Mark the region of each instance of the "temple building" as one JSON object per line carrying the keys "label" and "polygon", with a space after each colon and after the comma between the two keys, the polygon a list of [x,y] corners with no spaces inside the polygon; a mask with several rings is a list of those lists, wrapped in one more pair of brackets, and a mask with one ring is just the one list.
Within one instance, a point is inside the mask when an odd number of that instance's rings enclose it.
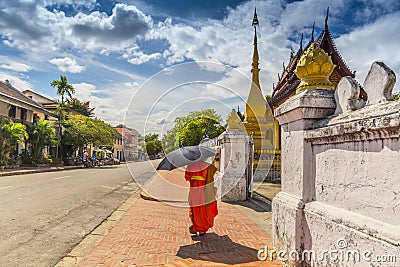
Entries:
{"label": "temple building", "polygon": [[[289,64],[283,64],[283,72],[278,75],[279,80],[276,86],[273,86],[273,92],[271,97],[268,101],[269,105],[263,104],[265,100],[260,88],[259,79],[258,57],[256,27],[258,23],[256,11],[253,20],[253,25],[255,29],[253,61],[252,66],[252,83],[246,105],[244,125],[248,134],[253,136],[254,142],[254,169],[258,168],[259,170],[268,168],[269,172],[269,180],[279,179],[280,169],[280,127],[278,121],[272,117],[273,111],[290,97],[302,90],[311,88],[318,88],[318,83],[323,88],[330,88],[335,90],[341,78],[345,76],[355,77],[355,71],[351,71],[340,54],[336,46],[328,27],[328,23],[329,7],[325,19],[325,25],[324,29],[318,37],[314,40],[314,24],[312,30],[311,39],[307,45],[303,48],[303,35],[302,35],[299,48],[297,53],[291,53]],[[333,64],[333,68],[329,75],[329,79],[315,77],[309,77],[301,81],[296,74],[296,69],[301,58],[304,54],[312,45],[314,53],[321,50],[329,56]],[[366,100],[367,96],[363,89],[360,93],[360,98]],[[301,77],[301,70],[297,73]],[[317,50],[315,46],[319,46]],[[264,118],[261,114],[265,114]]]}
{"label": "temple building", "polygon": [[[278,84],[273,89],[273,93],[271,98],[268,102],[270,106],[274,109],[287,100],[288,98],[296,93],[296,89],[300,82],[300,79],[295,75],[294,71],[301,56],[309,47],[312,43],[316,42],[320,48],[324,50],[332,59],[333,64],[336,65],[329,79],[335,88],[342,77],[346,76],[355,77],[355,70],[353,73],[347,65],[338,51],[328,27],[328,22],[329,8],[328,8],[325,20],[325,25],[324,29],[315,41],[314,38],[314,25],[313,27],[311,39],[307,46],[303,49],[302,43],[303,35],[301,39],[300,46],[296,54],[292,54],[288,65],[283,70],[282,74],[278,75],[279,79]],[[362,99],[366,97],[364,90],[361,94]]]}

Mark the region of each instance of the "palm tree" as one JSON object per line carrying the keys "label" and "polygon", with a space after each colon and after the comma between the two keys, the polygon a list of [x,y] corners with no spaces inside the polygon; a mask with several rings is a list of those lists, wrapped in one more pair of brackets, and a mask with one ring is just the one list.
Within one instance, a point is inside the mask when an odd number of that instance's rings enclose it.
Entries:
{"label": "palm tree", "polygon": [[60,146],[61,142],[62,128],[61,124],[62,126],[64,116],[63,112],[64,106],[64,94],[68,95],[70,99],[73,98],[73,94],[75,93],[75,90],[72,85],[69,84],[66,77],[61,75],[59,80],[55,80],[51,82],[51,86],[53,87],[57,87],[57,94],[62,96],[60,112],[58,119],[58,125],[59,123],[58,132],[58,141],[56,157],[61,156],[62,158],[62,146]]}
{"label": "palm tree", "polygon": [[6,159],[15,146],[18,144],[24,145],[24,139],[28,138],[26,130],[26,126],[20,123],[14,123],[11,119],[5,118],[0,121],[0,160]]}
{"label": "palm tree", "polygon": [[75,93],[75,90],[72,85],[69,84],[67,80],[66,76],[60,76],[60,80],[55,80],[51,82],[51,86],[53,87],[57,87],[57,94],[62,96],[62,103],[64,106],[64,95],[67,94],[70,99],[72,98],[74,93]]}

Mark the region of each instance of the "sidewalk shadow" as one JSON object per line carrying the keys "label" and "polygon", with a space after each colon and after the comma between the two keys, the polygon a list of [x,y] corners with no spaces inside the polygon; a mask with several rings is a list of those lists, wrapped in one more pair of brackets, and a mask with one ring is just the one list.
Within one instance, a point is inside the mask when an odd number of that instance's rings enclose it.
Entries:
{"label": "sidewalk shadow", "polygon": [[189,245],[181,246],[178,251],[176,255],[184,259],[189,258],[196,260],[200,260],[217,263],[230,264],[240,264],[258,261],[257,254],[258,250],[245,246],[239,244],[232,241],[227,235],[221,236],[214,233],[210,233],[203,236],[192,237],[192,239],[199,242]]}
{"label": "sidewalk shadow", "polygon": [[265,202],[255,199],[250,200],[242,201],[231,202],[227,201],[228,204],[242,206],[253,210],[256,212],[271,212],[272,210],[271,204]]}

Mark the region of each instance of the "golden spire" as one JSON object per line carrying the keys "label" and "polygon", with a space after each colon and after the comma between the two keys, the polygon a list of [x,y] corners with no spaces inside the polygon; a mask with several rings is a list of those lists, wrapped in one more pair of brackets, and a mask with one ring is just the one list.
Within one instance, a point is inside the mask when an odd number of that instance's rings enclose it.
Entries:
{"label": "golden spire", "polygon": [[258,117],[258,119],[264,118],[266,113],[266,102],[264,97],[261,92],[259,78],[259,73],[260,69],[258,68],[259,62],[259,58],[257,44],[257,35],[256,28],[259,24],[257,14],[255,8],[254,15],[252,25],[254,28],[254,46],[252,66],[251,72],[252,74],[252,82],[250,90],[246,104],[244,113],[246,122],[252,121],[256,121]]}
{"label": "golden spire", "polygon": [[332,62],[331,58],[324,50],[320,48],[316,42],[313,42],[307,50],[306,50],[298,61],[295,71],[296,76],[301,80],[299,86],[297,87],[296,94],[303,90],[310,89],[334,89],[333,84],[328,80],[333,71],[335,66]]}

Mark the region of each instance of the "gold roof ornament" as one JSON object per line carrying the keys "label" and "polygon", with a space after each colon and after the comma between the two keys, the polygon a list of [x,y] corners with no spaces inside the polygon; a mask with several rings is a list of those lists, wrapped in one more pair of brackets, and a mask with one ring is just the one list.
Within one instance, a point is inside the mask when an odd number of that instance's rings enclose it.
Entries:
{"label": "gold roof ornament", "polygon": [[227,130],[242,130],[242,127],[240,127],[241,121],[237,113],[233,108],[229,114],[228,114],[226,118],[227,126]]}
{"label": "gold roof ornament", "polygon": [[313,89],[330,89],[334,90],[334,85],[328,80],[333,71],[336,66],[333,63],[330,56],[322,49],[319,46],[315,41],[310,46],[303,54],[298,61],[295,71],[296,76],[300,79],[300,83],[296,90],[296,94],[304,90]]}

